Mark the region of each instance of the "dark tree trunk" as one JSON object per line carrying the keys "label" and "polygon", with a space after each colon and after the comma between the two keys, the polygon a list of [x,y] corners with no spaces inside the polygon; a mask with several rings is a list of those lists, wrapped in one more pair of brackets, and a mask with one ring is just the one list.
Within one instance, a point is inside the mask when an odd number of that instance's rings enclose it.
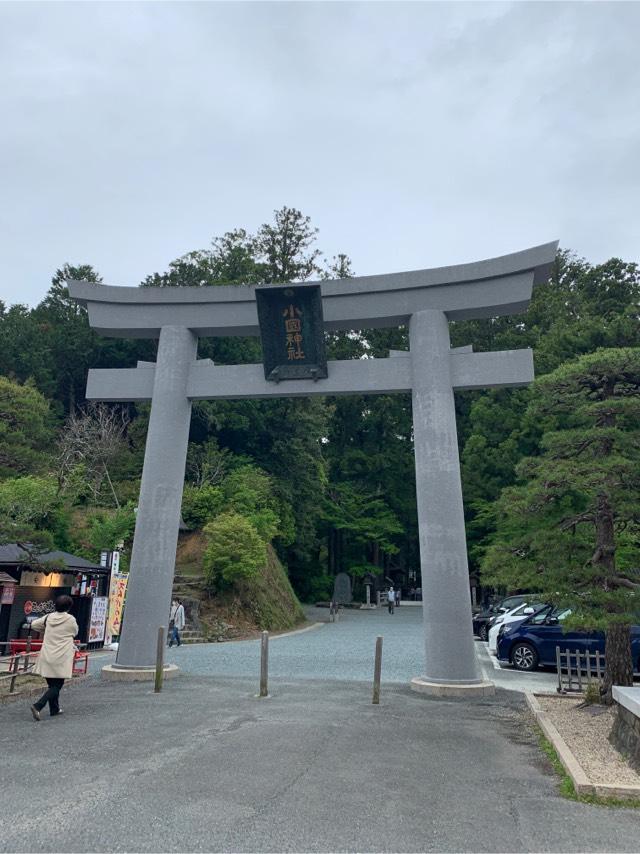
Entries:
{"label": "dark tree trunk", "polygon": [[608,705],[613,702],[612,685],[627,686],[633,686],[633,672],[631,646],[630,629],[629,625],[613,624],[606,630],[605,655],[606,665],[604,683],[604,700]]}
{"label": "dark tree trunk", "polygon": [[375,541],[372,545],[372,565],[379,567],[381,566],[380,559],[380,551],[379,544]]}
{"label": "dark tree trunk", "polygon": [[329,528],[327,538],[328,564],[329,575],[335,575],[335,531],[333,528]]}
{"label": "dark tree trunk", "polygon": [[[633,667],[629,626],[611,622],[606,632],[605,651],[605,672],[603,690],[605,704],[613,703],[612,692],[612,685],[631,686],[633,683]],[[616,549],[615,542],[614,515],[608,496],[602,493],[598,498],[595,520],[596,534],[596,548],[592,561],[593,565],[599,567],[602,573],[601,584],[605,591],[611,589],[611,583],[616,571],[615,560]]]}

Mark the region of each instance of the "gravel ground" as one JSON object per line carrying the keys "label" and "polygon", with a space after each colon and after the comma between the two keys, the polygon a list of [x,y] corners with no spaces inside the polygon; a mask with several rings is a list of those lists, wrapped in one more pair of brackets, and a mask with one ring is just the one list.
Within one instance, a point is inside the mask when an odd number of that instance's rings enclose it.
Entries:
{"label": "gravel ground", "polygon": [[[384,636],[382,672],[382,682],[405,683],[424,671],[423,656],[422,608],[400,606],[392,616],[382,609],[367,611],[344,609],[338,623],[329,623],[300,633],[271,638],[269,650],[269,677],[276,679],[370,681],[373,676],[375,641],[378,635]],[[225,643],[185,645],[167,650],[166,661],[177,665],[190,674],[259,678],[260,640],[249,640]],[[305,608],[307,618],[312,621],[328,621],[328,609]]]}
{"label": "gravel ground", "polygon": [[582,699],[537,696],[537,700],[552,722],[592,782],[624,785],[629,784],[640,785],[640,777],[607,740],[615,718],[615,711],[613,707],[590,706],[579,708]]}

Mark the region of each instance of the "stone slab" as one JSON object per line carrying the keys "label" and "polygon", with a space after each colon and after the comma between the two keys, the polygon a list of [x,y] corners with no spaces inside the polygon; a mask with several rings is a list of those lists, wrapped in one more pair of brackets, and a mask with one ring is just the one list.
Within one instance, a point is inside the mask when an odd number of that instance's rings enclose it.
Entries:
{"label": "stone slab", "polygon": [[[116,667],[112,665],[105,665],[102,669],[102,677],[108,681],[134,682],[153,681],[155,678],[155,668],[126,668]],[[175,677],[179,675],[180,671],[179,667],[174,664],[164,665],[163,672],[163,679],[167,679]]]}
{"label": "stone slab", "polygon": [[477,683],[466,684],[446,683],[437,683],[429,681],[420,677],[416,677],[411,680],[410,686],[412,690],[417,692],[435,697],[462,697],[467,698],[491,696],[495,694],[495,684],[487,679]]}
{"label": "stone slab", "polygon": [[613,686],[612,691],[613,698],[617,703],[625,708],[635,716],[640,718],[640,687],[631,687]]}

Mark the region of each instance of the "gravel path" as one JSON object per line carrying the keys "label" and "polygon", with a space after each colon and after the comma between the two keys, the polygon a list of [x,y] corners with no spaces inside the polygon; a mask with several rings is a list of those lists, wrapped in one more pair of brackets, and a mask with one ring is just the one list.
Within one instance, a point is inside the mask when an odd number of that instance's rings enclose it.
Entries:
{"label": "gravel path", "polygon": [[582,699],[537,696],[537,700],[552,722],[592,782],[624,785],[631,784],[640,785],[640,777],[607,740],[614,721],[615,713],[614,709],[597,706],[578,707]]}
{"label": "gravel path", "polygon": [[[422,608],[401,605],[392,616],[386,610],[364,611],[345,609],[337,623],[329,623],[301,633],[271,638],[269,652],[269,678],[320,680],[371,681],[373,673],[375,640],[378,635],[384,636],[382,675],[383,682],[406,683],[423,671]],[[186,672],[195,675],[259,677],[260,640],[250,640],[229,643],[185,645],[167,651],[166,661],[177,664]],[[328,609],[306,609],[308,620],[328,620]]]}

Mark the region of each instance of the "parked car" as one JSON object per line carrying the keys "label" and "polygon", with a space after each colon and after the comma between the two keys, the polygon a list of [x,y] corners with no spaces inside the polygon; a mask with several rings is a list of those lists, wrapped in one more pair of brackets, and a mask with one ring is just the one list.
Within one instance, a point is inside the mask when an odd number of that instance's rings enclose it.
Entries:
{"label": "parked car", "polygon": [[[571,613],[570,609],[559,609],[548,606],[526,619],[521,624],[514,623],[501,626],[498,633],[497,646],[497,658],[504,663],[510,663],[517,669],[523,671],[534,671],[539,665],[556,667],[556,647],[559,646],[561,651],[599,652],[604,656],[605,646],[605,636],[603,632],[585,632],[572,629],[564,630],[562,623]],[[631,626],[631,646],[634,671],[640,672],[640,626]]]}
{"label": "parked car", "polygon": [[527,599],[527,595],[513,595],[499,601],[484,609],[473,616],[473,633],[485,642],[488,638],[489,622],[496,616],[506,612],[524,603]]}
{"label": "parked car", "polygon": [[545,602],[533,602],[526,602],[506,613],[497,615],[493,620],[490,626],[488,634],[489,647],[489,652],[494,655],[497,655],[497,640],[499,631],[502,625],[519,624],[542,609],[548,606]]}

